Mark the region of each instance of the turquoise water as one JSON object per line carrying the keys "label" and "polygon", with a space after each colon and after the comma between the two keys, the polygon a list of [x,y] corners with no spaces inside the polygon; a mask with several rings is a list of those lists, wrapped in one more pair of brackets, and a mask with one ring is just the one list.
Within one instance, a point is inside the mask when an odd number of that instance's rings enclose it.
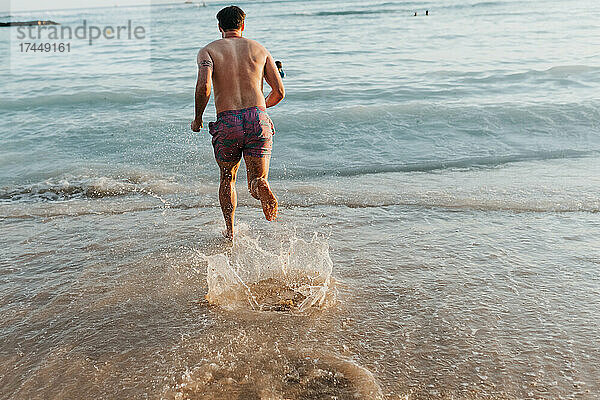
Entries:
{"label": "turquoise water", "polygon": [[[594,1],[481,1],[451,0],[440,2],[354,1],[240,2],[247,14],[245,35],[264,44],[285,67],[286,100],[269,111],[277,129],[270,178],[282,205],[279,224],[262,222],[258,205],[246,192],[243,173],[238,181],[240,235],[255,236],[274,246],[318,233],[330,250],[338,303],[308,316],[221,310],[206,303],[206,263],[197,253],[216,254],[228,249],[219,239],[222,222],[216,194],[218,174],[207,132],[191,133],[197,50],[218,37],[215,14],[225,4],[185,5],[9,13],[12,20],[47,19],[74,26],[84,20],[103,25],[130,18],[148,29],[148,41],[126,44],[100,40],[92,46],[77,45],[70,56],[35,54],[21,65],[12,28],[1,28],[0,147],[0,294],[0,398],[168,397],[215,398],[351,398],[354,392],[363,398],[411,398],[595,398],[599,396],[600,226],[600,27],[600,6]],[[307,357],[326,363],[313,371],[305,365]],[[340,372],[345,378],[329,379],[317,371]],[[215,119],[212,100],[203,121]],[[291,371],[299,371],[299,379],[286,380]]]}

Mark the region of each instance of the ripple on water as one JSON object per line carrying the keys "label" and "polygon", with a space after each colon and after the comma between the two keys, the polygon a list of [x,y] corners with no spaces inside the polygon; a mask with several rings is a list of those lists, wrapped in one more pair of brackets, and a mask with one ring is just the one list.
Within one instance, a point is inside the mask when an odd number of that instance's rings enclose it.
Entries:
{"label": "ripple on water", "polygon": [[237,354],[233,359],[210,360],[187,371],[178,379],[177,383],[165,389],[164,397],[170,399],[209,399],[213,400],[228,399],[322,399],[326,398],[375,400],[384,398],[379,384],[368,370],[350,360],[331,355],[294,351],[290,349],[275,353],[271,351],[263,350],[245,356],[252,356],[244,359],[244,354]]}

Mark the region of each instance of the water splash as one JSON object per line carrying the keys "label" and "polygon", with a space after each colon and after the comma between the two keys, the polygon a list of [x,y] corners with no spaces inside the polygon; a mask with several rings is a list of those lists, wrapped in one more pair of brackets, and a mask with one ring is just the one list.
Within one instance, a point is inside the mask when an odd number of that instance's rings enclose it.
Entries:
{"label": "water splash", "polygon": [[[329,255],[329,246],[326,240],[316,235],[309,241],[294,236],[277,243],[272,241],[261,244],[259,237],[252,237],[240,232],[229,252],[207,256],[202,254],[208,263],[207,270],[208,293],[206,297],[210,303],[232,309],[244,307],[262,311],[292,311],[303,312],[313,308],[325,308],[335,302],[335,292],[331,275],[333,263]],[[279,245],[277,250],[267,249]]]}

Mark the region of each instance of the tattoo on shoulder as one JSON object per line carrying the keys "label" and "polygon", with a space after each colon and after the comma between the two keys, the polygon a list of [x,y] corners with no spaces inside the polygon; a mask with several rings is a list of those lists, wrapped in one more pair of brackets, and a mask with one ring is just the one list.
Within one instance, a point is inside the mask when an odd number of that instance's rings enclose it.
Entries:
{"label": "tattoo on shoulder", "polygon": [[213,67],[213,62],[210,60],[200,60],[198,64],[201,67],[206,67],[212,69]]}

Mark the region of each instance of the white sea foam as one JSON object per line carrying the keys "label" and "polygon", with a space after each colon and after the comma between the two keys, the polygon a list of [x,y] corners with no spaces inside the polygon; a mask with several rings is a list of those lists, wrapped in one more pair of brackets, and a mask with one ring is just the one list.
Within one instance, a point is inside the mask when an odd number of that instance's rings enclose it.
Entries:
{"label": "white sea foam", "polygon": [[[203,255],[208,263],[207,270],[208,293],[206,297],[211,303],[229,308],[249,307],[254,310],[268,310],[304,312],[312,308],[321,308],[326,307],[335,301],[335,291],[332,278],[333,263],[330,257],[328,242],[316,235],[309,241],[293,236],[273,245],[261,244],[258,237],[252,237],[247,233],[239,232],[230,251],[209,256]],[[267,248],[279,246],[274,251]]]}

